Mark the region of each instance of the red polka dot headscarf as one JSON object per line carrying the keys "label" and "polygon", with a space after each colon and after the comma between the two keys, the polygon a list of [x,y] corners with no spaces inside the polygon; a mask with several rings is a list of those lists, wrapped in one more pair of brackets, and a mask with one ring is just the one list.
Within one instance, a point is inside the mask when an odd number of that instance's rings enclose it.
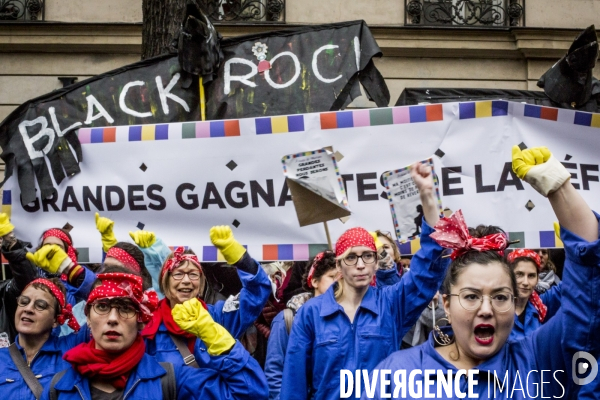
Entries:
{"label": "red polka dot headscarf", "polygon": [[126,251],[120,248],[113,246],[108,251],[106,254],[106,257],[110,257],[117,260],[126,267],[138,273],[141,273],[141,267],[134,257],[132,256]]}
{"label": "red polka dot headscarf", "polygon": [[176,268],[186,261],[190,262],[198,268],[201,275],[203,272],[200,262],[195,254],[184,254],[184,247],[177,247],[173,253],[172,257],[166,261],[161,270],[160,275],[160,282],[168,271],[170,273]]}
{"label": "red polka dot headscarf", "polygon": [[68,326],[76,332],[80,331],[80,326],[75,318],[72,313],[72,308],[71,304],[67,303],[65,296],[61,290],[51,281],[43,278],[39,278],[34,280],[27,285],[24,290],[33,284],[41,284],[48,288],[52,295],[57,299],[59,306],[57,321],[59,325],[63,325],[66,321]]}
{"label": "red polka dot headscarf", "polygon": [[95,301],[99,299],[126,298],[130,299],[139,307],[138,322],[148,322],[152,317],[152,313],[157,309],[158,303],[158,298],[156,292],[152,290],[143,291],[142,278],[138,275],[123,273],[105,273],[97,275],[97,279],[101,280],[102,284],[94,288],[89,295],[86,305],[86,313],[89,309],[89,306]]}
{"label": "red polka dot headscarf", "polygon": [[49,237],[55,237],[61,240],[67,244],[66,252],[69,257],[73,262],[77,266],[78,262],[76,254],[75,249],[72,244],[72,242],[69,238],[67,234],[66,234],[61,230],[56,228],[52,228],[44,232],[42,236],[42,241]]}
{"label": "red polka dot headscarf", "polygon": [[532,250],[528,249],[516,249],[507,255],[507,259],[509,263],[513,263],[517,258],[526,258],[532,261],[536,266],[539,272],[541,269],[541,260],[539,254]]}
{"label": "red polka dot headscarf", "polygon": [[364,246],[375,252],[377,251],[374,240],[370,233],[365,229],[360,227],[356,227],[348,230],[341,235],[337,241],[335,247],[335,251],[336,257],[338,257],[345,253],[349,249],[353,247],[360,246]]}

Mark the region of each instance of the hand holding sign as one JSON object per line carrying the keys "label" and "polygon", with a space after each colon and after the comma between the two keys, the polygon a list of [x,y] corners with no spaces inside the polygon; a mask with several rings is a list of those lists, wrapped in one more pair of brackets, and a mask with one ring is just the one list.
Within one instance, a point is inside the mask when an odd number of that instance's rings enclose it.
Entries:
{"label": "hand holding sign", "polygon": [[431,158],[422,162],[417,162],[407,167],[383,174],[397,237],[400,242],[411,240],[420,235],[420,229],[424,218],[430,226],[435,225],[439,219],[439,215],[441,211],[441,201],[439,197],[438,182],[433,170],[433,163]]}

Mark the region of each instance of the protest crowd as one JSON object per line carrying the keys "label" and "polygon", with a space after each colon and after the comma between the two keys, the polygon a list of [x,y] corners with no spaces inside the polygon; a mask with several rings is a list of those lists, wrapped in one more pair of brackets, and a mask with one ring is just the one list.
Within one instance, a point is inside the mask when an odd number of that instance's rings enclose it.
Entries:
{"label": "protest crowd", "polygon": [[[407,266],[392,235],[373,226],[350,228],[338,238],[333,247],[304,262],[257,262],[235,238],[229,226],[214,226],[208,234],[227,264],[201,263],[192,249],[166,247],[158,232],[131,231],[131,241],[119,242],[113,232],[115,222],[96,213],[96,225],[105,255],[102,264],[78,264],[77,239],[65,228],[40,227],[40,242],[34,246],[15,237],[13,225],[6,214],[0,215],[1,250],[12,276],[0,285],[0,388],[8,399],[139,399],[143,398],[196,399],[308,399],[425,397],[392,377],[387,386],[375,381],[377,371],[405,371],[407,375],[416,370],[478,371],[478,380],[457,379],[454,395],[438,391],[438,398],[455,398],[459,389],[488,399],[491,376],[508,377],[508,383],[522,377],[522,389],[514,393],[505,388],[494,398],[528,398],[543,385],[544,396],[559,398],[597,398],[597,380],[588,385],[575,385],[570,377],[571,359],[579,350],[597,356],[599,344],[595,337],[599,322],[600,250],[598,218],[571,184],[570,174],[545,146],[523,150],[514,146],[512,165],[515,174],[548,199],[557,218],[556,233],[564,243],[565,257],[561,280],[547,249],[511,249],[507,233],[499,226],[468,227],[460,209],[448,217],[439,213],[430,166],[418,162],[411,166],[411,177],[418,188],[423,213],[419,249]],[[354,376],[347,396],[342,371]],[[547,376],[527,373],[534,370],[555,372]],[[426,386],[428,379],[421,373],[415,379]]]}

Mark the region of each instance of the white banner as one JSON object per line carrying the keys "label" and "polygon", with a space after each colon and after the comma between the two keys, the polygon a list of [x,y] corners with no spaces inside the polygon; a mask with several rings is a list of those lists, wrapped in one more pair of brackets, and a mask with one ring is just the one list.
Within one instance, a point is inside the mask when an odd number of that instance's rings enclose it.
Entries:
{"label": "white banner", "polygon": [[[462,209],[470,227],[481,223],[499,225],[527,247],[557,247],[552,228],[554,217],[548,201],[512,174],[511,163],[511,145],[548,146],[573,174],[573,182],[593,209],[600,209],[600,192],[598,152],[600,148],[600,115],[500,101],[454,103],[234,120],[80,129],[79,136],[83,149],[82,173],[62,182],[55,198],[21,207],[15,178],[11,179],[4,187],[3,210],[10,212],[18,237],[36,243],[44,229],[71,224],[74,244],[81,252],[81,261],[98,262],[102,257],[100,237],[95,228],[94,213],[114,219],[117,239],[129,241],[128,233],[141,227],[154,232],[171,246],[182,245],[192,247],[205,262],[220,259],[207,234],[212,225],[228,224],[233,226],[235,236],[258,259],[303,260],[323,249],[327,239],[321,223],[300,228],[281,170],[281,156],[331,146],[344,156],[337,165],[344,181],[352,217],[344,224],[337,220],[329,223],[333,241],[345,230],[354,226],[392,231],[394,227],[381,176],[386,171],[398,169],[435,154],[434,161],[439,180],[443,206],[452,210]],[[414,251],[419,241],[402,246],[404,252]]]}

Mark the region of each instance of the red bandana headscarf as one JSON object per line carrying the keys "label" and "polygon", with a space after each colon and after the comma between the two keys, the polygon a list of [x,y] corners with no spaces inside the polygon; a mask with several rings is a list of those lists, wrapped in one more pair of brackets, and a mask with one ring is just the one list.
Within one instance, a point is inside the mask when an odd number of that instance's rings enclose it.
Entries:
{"label": "red bandana headscarf", "polygon": [[195,254],[184,254],[184,247],[177,247],[173,253],[173,257],[167,260],[161,270],[160,277],[161,282],[166,272],[172,272],[176,268],[180,266],[183,262],[188,261],[197,266],[201,274],[203,271],[200,262]]}
{"label": "red bandana headscarf", "polygon": [[[510,253],[507,257],[508,263],[513,263],[516,259],[521,258],[526,258],[532,261],[536,266],[539,272],[541,269],[541,260],[538,253],[532,250],[528,249],[516,249]],[[543,322],[547,313],[547,306],[544,305],[538,293],[534,290],[530,296],[529,300],[532,304],[538,313],[538,318],[540,322]]]}
{"label": "red bandana headscarf", "polygon": [[49,237],[55,237],[61,240],[67,244],[67,248],[66,250],[67,254],[74,264],[78,264],[76,253],[71,241],[67,235],[61,230],[53,228],[44,232],[42,236],[42,241]]}
{"label": "red bandana headscarf", "polygon": [[307,278],[307,286],[312,289],[313,288],[312,281],[313,276],[317,265],[323,258],[325,254],[325,252],[319,252],[315,257],[312,264],[311,265]]}
{"label": "red bandana headscarf", "polygon": [[500,233],[485,236],[481,238],[474,238],[470,236],[467,225],[461,210],[458,210],[449,217],[445,217],[441,218],[434,228],[435,232],[430,235],[440,246],[454,250],[450,256],[452,260],[470,251],[477,251],[481,252],[491,250],[496,251],[502,256],[504,251],[508,245],[508,241],[505,235]]}
{"label": "red bandana headscarf", "polygon": [[349,249],[353,247],[359,246],[363,246],[367,247],[371,250],[377,252],[374,240],[370,233],[366,229],[359,227],[355,227],[357,228],[352,228],[343,233],[337,241],[335,247],[335,251],[336,257],[340,256]]}
{"label": "red bandana headscarf", "polygon": [[138,322],[147,323],[152,317],[152,313],[157,309],[158,303],[158,298],[156,292],[152,290],[143,291],[142,282],[142,277],[133,274],[121,273],[110,273],[98,274],[97,279],[101,280],[102,284],[91,291],[86,304],[86,310],[90,310],[87,306],[92,304],[96,299],[125,298],[131,299],[139,307]]}
{"label": "red bandana headscarf", "polygon": [[106,257],[111,257],[121,262],[124,266],[133,270],[138,273],[141,273],[141,267],[134,257],[124,250],[116,247],[112,247],[106,254]]}
{"label": "red bandana headscarf", "polygon": [[119,390],[123,390],[126,386],[127,380],[133,369],[138,365],[145,353],[145,343],[142,337],[138,335],[132,345],[127,349],[120,353],[109,353],[100,349],[96,349],[96,343],[93,338],[89,343],[83,343],[66,352],[63,357],[66,361],[70,363],[77,372],[90,379],[99,378],[109,383]]}
{"label": "red bandana headscarf", "polygon": [[[152,320],[146,326],[142,332],[144,338],[154,339],[157,332],[163,322],[170,333],[186,339],[189,351],[193,353],[196,340],[196,336],[185,331],[179,327],[172,317],[172,309],[167,298],[160,300],[158,312],[154,313]],[[170,273],[176,268],[180,266],[183,262],[188,261],[198,267],[201,274],[202,272],[201,265],[196,255],[192,254],[184,254],[184,247],[177,247],[174,252],[172,257],[165,262],[160,274],[160,281],[162,282],[163,278],[166,273]],[[199,299],[205,309],[208,309],[204,301]]]}
{"label": "red bandana headscarf", "polygon": [[35,283],[41,284],[47,287],[55,298],[56,298],[59,304],[59,312],[57,317],[57,321],[59,325],[63,325],[67,321],[67,325],[76,332],[79,332],[80,326],[75,318],[72,313],[72,306],[66,302],[66,299],[64,295],[56,285],[52,281],[42,278],[38,278],[31,282],[26,286],[24,290],[28,288],[31,285]]}

